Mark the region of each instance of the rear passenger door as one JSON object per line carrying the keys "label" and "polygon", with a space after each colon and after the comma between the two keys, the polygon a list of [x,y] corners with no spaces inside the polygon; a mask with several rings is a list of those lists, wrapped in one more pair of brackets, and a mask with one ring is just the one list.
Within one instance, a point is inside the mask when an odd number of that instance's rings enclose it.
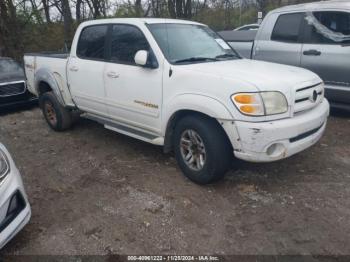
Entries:
{"label": "rear passenger door", "polygon": [[88,26],[82,29],[78,42],[75,57],[74,55],[70,57],[67,65],[67,71],[69,87],[73,98],[78,107],[84,111],[103,116],[108,116],[107,109],[105,102],[104,74],[106,51],[106,45],[108,25],[96,25]]}
{"label": "rear passenger door", "polygon": [[[307,21],[305,21],[304,42],[301,63],[302,67],[309,69],[319,75],[324,81],[326,85],[326,97],[332,101],[349,103],[350,99],[350,37],[343,39],[338,37],[340,34],[350,36],[350,13],[341,11],[316,11],[312,13],[313,17],[308,14]],[[325,27],[326,30],[321,30],[320,25]]]}
{"label": "rear passenger door", "polygon": [[274,26],[267,24],[267,27],[270,28],[270,32],[265,31],[264,35],[265,39],[259,40],[256,43],[254,54],[254,59],[296,66],[300,66],[301,52],[302,48],[301,37],[302,24],[304,16],[304,13],[291,13],[289,14],[276,14],[275,17],[269,18],[275,20]]}

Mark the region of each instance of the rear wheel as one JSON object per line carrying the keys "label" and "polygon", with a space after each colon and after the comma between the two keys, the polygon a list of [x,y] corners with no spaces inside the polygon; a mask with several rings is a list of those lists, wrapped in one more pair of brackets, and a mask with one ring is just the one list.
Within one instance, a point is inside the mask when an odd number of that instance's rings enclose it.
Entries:
{"label": "rear wheel", "polygon": [[200,115],[193,115],[185,117],[178,122],[175,128],[174,135],[174,144],[175,156],[180,167],[186,177],[199,184],[206,184],[214,182],[222,178],[230,167],[233,156],[231,144],[223,130],[215,119],[211,119]]}
{"label": "rear wheel", "polygon": [[72,113],[60,104],[59,102],[53,93],[54,92],[47,92],[40,96],[40,106],[42,110],[44,116],[46,120],[50,127],[56,131],[63,131],[68,129],[72,126],[73,120]]}

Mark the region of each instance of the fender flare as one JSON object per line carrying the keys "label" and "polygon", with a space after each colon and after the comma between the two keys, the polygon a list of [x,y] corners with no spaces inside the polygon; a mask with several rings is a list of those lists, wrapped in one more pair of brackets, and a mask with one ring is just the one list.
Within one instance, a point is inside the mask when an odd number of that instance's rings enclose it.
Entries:
{"label": "fender flare", "polygon": [[60,90],[59,85],[56,80],[54,75],[49,69],[45,68],[41,68],[37,70],[35,74],[35,78],[34,83],[35,89],[38,95],[40,95],[40,89],[39,91],[40,83],[43,82],[44,82],[48,84],[52,90],[55,96],[59,102],[62,106],[65,106],[65,103]]}
{"label": "fender flare", "polygon": [[223,103],[218,100],[204,95],[198,94],[182,94],[173,98],[168,104],[165,110],[164,119],[162,126],[162,131],[164,138],[164,152],[170,152],[172,148],[172,136],[174,127],[177,120],[177,113],[186,111],[190,111],[200,113],[216,119],[225,120],[232,120],[233,116],[228,109]]}
{"label": "fender flare", "polygon": [[163,125],[162,129],[165,134],[168,123],[176,112],[184,110],[188,110],[193,111],[204,114],[216,119],[221,119],[232,120],[233,116],[228,109],[223,103],[216,99],[200,94],[182,94],[175,97],[170,101],[166,107]]}

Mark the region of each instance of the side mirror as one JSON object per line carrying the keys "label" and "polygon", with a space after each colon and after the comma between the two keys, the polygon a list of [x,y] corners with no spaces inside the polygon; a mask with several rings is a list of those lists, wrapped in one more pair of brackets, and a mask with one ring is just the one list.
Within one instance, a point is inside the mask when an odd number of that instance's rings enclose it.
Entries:
{"label": "side mirror", "polygon": [[139,50],[135,55],[134,60],[137,65],[142,66],[146,66],[146,65],[148,61],[149,52],[144,50]]}

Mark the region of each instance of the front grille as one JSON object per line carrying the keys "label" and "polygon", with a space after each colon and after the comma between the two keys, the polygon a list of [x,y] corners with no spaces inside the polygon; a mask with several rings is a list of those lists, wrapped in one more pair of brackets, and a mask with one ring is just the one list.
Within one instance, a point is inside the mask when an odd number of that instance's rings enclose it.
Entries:
{"label": "front grille", "polygon": [[0,84],[0,97],[3,97],[17,95],[22,94],[24,93],[26,89],[25,84],[22,80],[21,82],[17,82],[2,84]]}
{"label": "front grille", "polygon": [[295,96],[294,113],[296,113],[307,110],[311,109],[316,106],[322,101],[324,94],[324,87],[323,83],[318,83],[318,84],[301,88],[297,89],[296,92]]}

